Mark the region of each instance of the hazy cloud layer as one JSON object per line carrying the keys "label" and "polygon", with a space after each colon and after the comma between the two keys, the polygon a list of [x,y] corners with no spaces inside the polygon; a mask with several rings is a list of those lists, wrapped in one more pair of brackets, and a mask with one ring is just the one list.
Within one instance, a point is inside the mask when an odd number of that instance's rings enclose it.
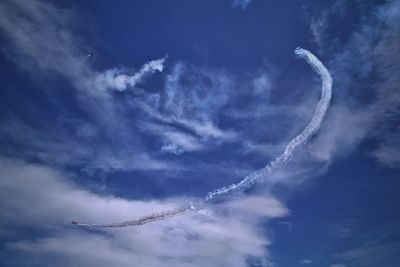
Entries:
{"label": "hazy cloud layer", "polygon": [[[119,104],[108,89],[123,90],[129,87],[134,87],[148,76],[164,69],[164,58],[147,62],[136,72],[130,76],[128,71],[112,69],[102,71],[96,70],[91,60],[84,51],[88,49],[79,34],[77,22],[82,20],[74,10],[58,8],[50,3],[39,1],[5,1],[0,4],[0,28],[7,40],[5,54],[20,68],[30,75],[34,82],[44,78],[51,80],[51,76],[64,77],[71,83],[70,94],[76,98],[87,120],[77,119],[73,117],[64,117],[52,122],[52,129],[41,130],[15,116],[4,116],[1,125],[0,134],[4,141],[9,140],[23,145],[18,149],[5,147],[8,155],[19,157],[23,156],[32,159],[37,159],[51,164],[66,165],[78,165],[88,169],[115,170],[125,170],[164,169],[169,166],[174,168],[172,163],[167,164],[156,158],[147,150],[137,132],[131,127],[130,118],[121,113]],[[100,145],[93,151],[94,145],[98,140],[102,140]],[[56,110],[64,107],[55,106]],[[68,120],[72,123],[63,123]]]}
{"label": "hazy cloud layer", "polygon": [[[167,210],[183,204],[189,200],[182,199],[155,201],[132,201],[110,196],[100,196],[84,190],[69,182],[63,174],[49,168],[3,158],[0,160],[1,168],[0,194],[2,211],[0,223],[2,228],[17,229],[24,227],[37,231],[39,236],[33,240],[23,236],[14,236],[6,245],[6,251],[17,258],[3,258],[2,262],[7,265],[11,263],[21,266],[29,262],[30,266],[53,266],[59,262],[66,266],[131,266],[132,262],[148,266],[247,266],[247,257],[256,257],[265,262],[268,256],[264,247],[270,244],[265,232],[259,226],[260,221],[286,215],[289,211],[277,200],[269,196],[243,198],[234,200],[223,207],[214,206],[197,212],[188,212],[182,216],[165,220],[162,224],[152,223],[140,227],[98,232],[89,231],[71,226],[70,221],[77,218],[89,222],[119,221],[144,215],[151,211]],[[25,189],[29,185],[29,192]]]}
{"label": "hazy cloud layer", "polygon": [[[337,105],[333,106],[327,119],[337,126],[327,133],[331,137],[320,135],[319,139],[328,138],[323,141],[326,149],[318,150],[318,153],[330,153],[337,149],[346,150],[356,145],[367,136],[378,139],[379,145],[375,150],[369,152],[383,164],[392,167],[399,167],[399,150],[400,138],[398,134],[399,110],[398,112],[399,100],[398,74],[400,67],[400,62],[397,57],[392,56],[399,54],[398,42],[399,36],[400,1],[394,1],[379,5],[367,13],[364,20],[356,26],[348,35],[348,41],[345,45],[339,46],[335,37],[329,35],[329,28],[336,18],[346,13],[346,1],[337,1],[330,10],[321,11],[311,22],[311,29],[314,34],[315,41],[319,44],[322,52],[332,53],[331,59],[329,66],[335,82]],[[367,99],[367,95],[370,99],[368,105],[360,105],[362,99]],[[377,77],[372,85],[369,81],[372,77]],[[339,124],[334,122],[342,121]]]}

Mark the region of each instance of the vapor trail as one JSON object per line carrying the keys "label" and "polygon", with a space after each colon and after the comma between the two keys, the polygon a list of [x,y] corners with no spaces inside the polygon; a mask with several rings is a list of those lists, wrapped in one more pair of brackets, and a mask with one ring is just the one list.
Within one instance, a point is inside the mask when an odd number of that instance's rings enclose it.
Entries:
{"label": "vapor trail", "polygon": [[139,83],[143,81],[147,76],[156,72],[162,72],[165,67],[165,63],[167,56],[165,57],[147,62],[140,69],[140,70],[132,75],[123,74],[123,70],[113,68],[108,70],[103,73],[98,74],[96,78],[96,82],[101,86],[119,91],[124,91],[129,88],[133,88]]}
{"label": "vapor trail", "polygon": [[295,49],[295,54],[306,60],[320,76],[322,83],[322,95],[312,119],[303,131],[289,142],[286,147],[284,152],[277,158],[261,169],[250,174],[238,183],[223,187],[217,189],[208,193],[205,198],[206,201],[210,201],[215,198],[229,193],[233,191],[242,191],[247,189],[253,185],[257,181],[267,178],[269,174],[279,166],[286,164],[290,159],[296,147],[304,143],[312,135],[318,130],[329,106],[332,95],[332,79],[329,72],[317,57],[315,56],[309,51],[299,47]]}
{"label": "vapor trail", "polygon": [[[321,98],[316,108],[314,115],[309,123],[302,132],[290,141],[282,154],[263,168],[252,173],[239,182],[228,186],[222,187],[208,193],[205,198],[205,202],[210,202],[216,198],[220,197],[232,192],[240,192],[249,188],[257,181],[268,178],[271,173],[279,166],[285,165],[290,159],[296,147],[306,142],[308,138],[314,134],[319,128],[329,106],[332,95],[332,79],[329,72],[316,56],[315,56],[309,51],[299,47],[295,49],[295,54],[306,60],[319,75],[322,82],[322,91]],[[75,225],[90,227],[123,227],[140,225],[161,220],[178,215],[188,210],[197,210],[201,209],[201,202],[197,208],[190,205],[181,208],[147,216],[134,220],[120,223],[104,224],[88,224],[73,222]]]}
{"label": "vapor trail", "polygon": [[88,224],[84,223],[74,222],[72,223],[78,226],[91,227],[109,228],[116,227],[120,227],[135,226],[142,225],[148,223],[166,219],[167,218],[175,216],[184,212],[190,209],[194,209],[194,207],[190,205],[191,206],[186,206],[182,208],[158,213],[154,213],[150,215],[139,218],[135,220],[127,221],[118,223],[102,224]]}

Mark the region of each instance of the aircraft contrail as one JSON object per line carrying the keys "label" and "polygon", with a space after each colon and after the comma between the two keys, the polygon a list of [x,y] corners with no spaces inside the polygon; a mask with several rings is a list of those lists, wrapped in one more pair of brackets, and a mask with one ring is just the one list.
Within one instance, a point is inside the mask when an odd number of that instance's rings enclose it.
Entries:
{"label": "aircraft contrail", "polygon": [[329,106],[332,95],[332,79],[330,73],[316,56],[315,56],[309,51],[299,47],[295,49],[295,54],[306,60],[320,76],[322,83],[322,95],[312,119],[303,131],[289,142],[286,147],[284,152],[278,157],[263,168],[250,174],[238,183],[223,187],[217,189],[208,193],[205,198],[206,201],[210,201],[215,198],[229,193],[233,191],[242,191],[247,189],[253,185],[257,181],[265,178],[274,170],[279,166],[286,164],[289,160],[297,146],[303,144],[312,135],[318,130]]}
{"label": "aircraft contrail", "polygon": [[142,225],[148,223],[166,219],[167,218],[175,216],[184,212],[191,209],[195,209],[193,205],[189,205],[182,208],[176,209],[171,210],[158,213],[154,213],[134,220],[116,223],[104,224],[92,224],[82,223],[74,221],[72,223],[78,226],[106,228],[119,227],[135,226]]}
{"label": "aircraft contrail", "polygon": [[[295,54],[306,60],[319,75],[322,82],[322,89],[321,98],[316,108],[314,115],[309,123],[302,132],[290,141],[287,145],[283,153],[263,168],[250,174],[239,182],[231,185],[219,188],[206,194],[205,202],[211,202],[218,197],[223,196],[232,192],[240,192],[249,188],[257,181],[268,178],[271,173],[279,166],[285,165],[290,159],[296,147],[306,142],[310,136],[316,133],[319,128],[329,106],[332,95],[332,79],[330,73],[317,57],[307,50],[299,47],[295,49]],[[87,224],[76,222],[72,223],[76,225],[90,227],[121,227],[141,225],[175,216],[189,210],[200,210],[201,203],[197,208],[192,205],[189,205],[182,208],[142,217],[138,219],[121,223],[103,224]]]}

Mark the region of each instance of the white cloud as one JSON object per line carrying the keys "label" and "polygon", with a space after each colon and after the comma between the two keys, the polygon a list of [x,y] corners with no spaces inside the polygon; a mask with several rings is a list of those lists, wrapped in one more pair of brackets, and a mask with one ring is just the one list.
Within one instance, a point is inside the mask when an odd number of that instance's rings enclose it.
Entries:
{"label": "white cloud", "polygon": [[252,1],[253,0],[233,0],[232,5],[235,7],[239,7],[243,9],[246,9],[248,6]]}
{"label": "white cloud", "polygon": [[[331,33],[331,21],[340,18],[342,19],[346,13],[346,4],[347,0],[336,0],[330,8],[322,10],[315,15],[311,17],[310,24],[310,28],[313,38],[314,42],[316,43],[319,48],[319,52],[322,53],[326,52],[328,45],[327,43]],[[333,43],[337,42],[336,36],[329,42]]]}
{"label": "white cloud", "polygon": [[177,169],[182,169],[177,164],[170,162],[168,163],[162,160],[156,158],[139,146],[133,146],[131,142],[118,144],[116,141],[112,146],[103,141],[103,137],[98,135],[98,128],[94,125],[79,121],[75,121],[66,125],[55,125],[44,132],[20,121],[16,118],[2,118],[0,129],[0,138],[12,144],[20,144],[17,148],[13,145],[4,145],[2,149],[3,153],[16,158],[22,158],[30,160],[38,160],[52,166],[57,166],[63,168],[67,166],[84,166],[84,170],[99,170],[103,171],[118,170],[126,171],[137,170],[146,170],[161,171]]}
{"label": "white cloud", "polygon": [[[76,10],[71,9],[59,8],[50,2],[40,1],[17,1],[1,1],[0,6],[0,30],[4,35],[7,44],[3,52],[13,60],[17,66],[27,72],[35,81],[44,77],[55,76],[60,76],[69,80],[71,90],[76,90],[79,94],[71,93],[78,102],[86,121],[81,121],[74,117],[62,117],[57,121],[53,121],[51,129],[40,130],[38,126],[34,129],[19,118],[3,118],[0,137],[24,144],[20,150],[12,148],[9,155],[48,162],[49,164],[78,165],[86,169],[119,170],[142,170],[146,169],[157,170],[168,168],[174,164],[166,164],[159,159],[154,158],[144,145],[123,109],[107,91],[108,87],[121,90],[141,82],[148,75],[157,71],[161,72],[164,68],[165,58],[148,62],[136,73],[132,75],[125,74],[120,70],[113,69],[102,72],[95,69],[92,64],[93,58],[87,59],[87,46],[84,42],[84,38],[76,33],[84,31],[81,26],[83,19]],[[63,119],[76,121],[86,131],[75,131],[78,136],[67,134],[75,129],[76,125],[61,125]],[[53,84],[49,82],[45,87],[50,91]],[[101,144],[97,144],[95,151],[93,144],[101,139]],[[55,107],[62,109],[63,105]],[[85,135],[90,133],[90,137]]]}
{"label": "white cloud", "polygon": [[171,71],[166,77],[166,82],[162,94],[165,99],[161,104],[163,109],[166,114],[179,120],[189,121],[206,122],[211,121],[217,118],[219,110],[225,106],[228,102],[234,85],[233,77],[227,72],[222,70],[203,68],[179,62],[173,66]]}
{"label": "white cloud", "polygon": [[367,130],[372,126],[373,115],[372,111],[365,109],[357,109],[344,104],[337,104],[331,106],[328,114],[318,134],[309,146],[309,151],[314,157],[320,161],[332,162],[335,157],[347,155],[350,151],[360,143],[367,134]]}
{"label": "white cloud", "polygon": [[312,260],[304,258],[305,259],[301,259],[299,262],[300,264],[305,265],[313,263],[312,262]]}
{"label": "white cloud", "polygon": [[125,74],[121,69],[112,69],[99,73],[93,69],[84,50],[85,44],[75,33],[76,29],[81,28],[77,22],[82,22],[80,17],[76,10],[60,9],[48,2],[36,1],[25,1],[18,0],[1,2],[0,17],[0,29],[5,33],[11,45],[6,51],[8,56],[16,62],[18,66],[25,70],[29,70],[32,76],[45,75],[50,71],[67,78],[74,84],[76,89],[83,90],[85,94],[96,95],[98,90],[103,90],[105,86],[118,90],[125,90],[128,86],[133,87],[138,83],[142,82],[144,78],[150,74],[163,71],[166,57],[145,63],[140,70],[132,75]]}
{"label": "white cloud", "polygon": [[124,91],[129,87],[134,88],[137,84],[142,82],[145,78],[147,76],[156,72],[162,72],[165,66],[165,61],[166,57],[159,59],[150,61],[144,64],[139,71],[131,75],[126,74],[126,71],[119,69],[113,69],[107,70],[97,75],[95,84],[100,88],[109,88],[114,89],[120,91]]}
{"label": "white cloud", "polygon": [[71,29],[75,29],[79,26],[80,17],[69,10],[59,9],[51,4],[40,1],[25,1],[18,0],[14,1],[3,1],[0,5],[0,28],[6,35],[8,41],[11,46],[6,48],[6,55],[10,57],[22,69],[29,72],[34,79],[39,75],[43,76],[57,74],[65,77],[81,89],[86,89],[84,85],[93,73],[88,63],[83,49],[83,45],[77,37],[73,35]]}
{"label": "white cloud", "polygon": [[285,206],[275,198],[268,197],[262,196],[246,196],[240,198],[234,199],[226,204],[226,206],[230,211],[231,213],[238,214],[247,214],[252,215],[246,219],[249,219],[253,216],[257,214],[257,217],[273,218],[280,217],[284,215],[288,215],[289,212]]}
{"label": "white cloud", "polygon": [[321,12],[317,17],[313,17],[310,24],[310,28],[315,42],[320,48],[324,46],[325,42],[325,33],[327,26],[328,22],[327,21],[327,15],[325,12]]}
{"label": "white cloud", "polygon": [[267,92],[267,96],[272,87],[272,83],[271,78],[268,74],[269,73],[263,73],[261,74],[255,78],[254,77],[253,84],[254,92],[258,94],[261,94]]}
{"label": "white cloud", "polygon": [[[400,48],[398,44],[400,41],[400,33],[397,29],[399,28],[400,12],[400,1],[391,1],[378,10],[376,16],[384,26],[383,30],[375,29],[380,35],[380,39],[377,43],[371,42],[372,46],[366,49],[372,52],[371,56],[375,73],[378,77],[378,82],[373,86],[378,99],[374,110],[380,115],[377,119],[377,129],[376,134],[379,144],[372,154],[378,161],[384,165],[395,168],[399,168],[400,164],[400,157],[398,152],[400,149],[399,119],[400,115],[399,107],[400,103],[400,79],[398,74],[400,71],[400,58],[396,56],[400,53]],[[372,61],[369,57],[365,59]]]}
{"label": "white cloud", "polygon": [[[231,95],[234,84],[233,78],[226,71],[203,68],[179,62],[174,64],[167,76],[164,88],[158,93],[144,94],[141,99],[139,98],[133,100],[133,105],[141,110],[147,115],[143,120],[149,117],[154,120],[151,124],[147,123],[140,123],[142,130],[159,135],[164,140],[170,140],[162,148],[163,151],[168,151],[177,154],[187,151],[198,151],[208,147],[212,144],[217,144],[225,142],[231,142],[236,140],[237,135],[234,131],[227,129],[221,129],[218,125],[218,119],[223,108],[228,102]],[[180,144],[175,142],[180,140]]]}
{"label": "white cloud", "polygon": [[201,144],[199,140],[193,136],[179,132],[175,132],[169,131],[164,133],[164,137],[165,136],[167,140],[166,144],[161,147],[162,151],[176,153],[174,154],[179,154],[185,151],[196,151],[201,150],[205,148],[203,144]]}
{"label": "white cloud", "polygon": [[[369,9],[365,15],[362,11],[363,20],[355,28],[353,32],[347,34],[330,31],[330,27],[337,25],[331,22],[346,13],[346,5],[348,1],[338,0],[330,9],[321,11],[318,15],[313,17],[310,26],[315,38],[316,42],[320,44],[321,53],[329,54],[332,58],[329,67],[333,76],[336,95],[336,102],[332,107],[324,124],[328,126],[319,134],[313,148],[314,156],[321,159],[328,159],[335,155],[345,154],[361,142],[365,137],[374,138],[377,142],[375,149],[371,149],[370,154],[377,159],[380,164],[395,168],[400,167],[400,159],[398,151],[400,146],[400,137],[398,129],[400,112],[398,108],[400,102],[399,79],[400,64],[399,57],[392,56],[399,54],[400,35],[397,29],[400,16],[400,1],[394,1],[381,4]],[[337,42],[337,36],[347,36],[348,42]]]}
{"label": "white cloud", "polygon": [[[12,262],[15,266],[24,266],[28,263],[32,266],[53,266],[58,262],[62,262],[64,266],[132,266],[132,263],[148,266],[160,267],[165,266],[247,266],[247,260],[249,256],[267,260],[268,256],[265,248],[270,243],[258,224],[260,219],[276,218],[287,214],[287,209],[278,201],[270,197],[264,197],[237,199],[225,206],[205,207],[200,211],[165,220],[160,223],[147,224],[140,227],[132,227],[96,232],[74,227],[69,222],[75,218],[87,222],[114,222],[140,216],[149,212],[174,208],[189,201],[182,199],[155,201],[128,200],[109,196],[100,196],[82,189],[71,183],[60,172],[41,166],[2,158],[0,162],[1,167],[0,196],[2,213],[0,219],[1,229],[17,229],[22,226],[34,230],[37,234],[33,237],[15,232],[12,238],[6,245],[2,262],[7,264]],[[254,210],[253,206],[262,207]],[[227,213],[219,210],[227,210]]]}
{"label": "white cloud", "polygon": [[[400,160],[399,145],[394,142],[391,145],[391,142],[386,140],[381,143],[377,149],[372,152],[372,156],[373,156],[382,164],[386,166],[388,166],[392,168],[398,168],[400,164]],[[398,136],[393,137],[398,140],[400,137]],[[389,136],[385,136],[389,138],[391,137]]]}

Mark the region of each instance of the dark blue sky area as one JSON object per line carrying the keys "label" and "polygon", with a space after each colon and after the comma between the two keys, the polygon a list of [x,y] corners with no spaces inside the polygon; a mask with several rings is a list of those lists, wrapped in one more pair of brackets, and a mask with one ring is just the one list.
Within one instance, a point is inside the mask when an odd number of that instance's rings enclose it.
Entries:
{"label": "dark blue sky area", "polygon": [[[302,7],[300,4],[292,5],[288,13],[288,1],[282,1],[274,5],[273,11],[266,2],[251,6],[244,12],[239,9],[226,9],[227,1],[183,2],[175,2],[143,1],[133,6],[130,1],[123,1],[118,5],[105,1],[95,2],[82,4],[90,13],[90,21],[102,28],[101,33],[96,33],[108,44],[118,40],[118,49],[109,45],[104,44],[106,55],[115,60],[110,64],[127,64],[137,61],[145,61],[147,55],[155,55],[162,56],[167,53],[172,59],[178,60],[182,59],[199,64],[207,64],[241,70],[258,67],[262,59],[269,56],[276,60],[294,49],[293,43],[305,39],[304,34],[308,30],[300,12]],[[293,31],[295,24],[297,29]]]}

